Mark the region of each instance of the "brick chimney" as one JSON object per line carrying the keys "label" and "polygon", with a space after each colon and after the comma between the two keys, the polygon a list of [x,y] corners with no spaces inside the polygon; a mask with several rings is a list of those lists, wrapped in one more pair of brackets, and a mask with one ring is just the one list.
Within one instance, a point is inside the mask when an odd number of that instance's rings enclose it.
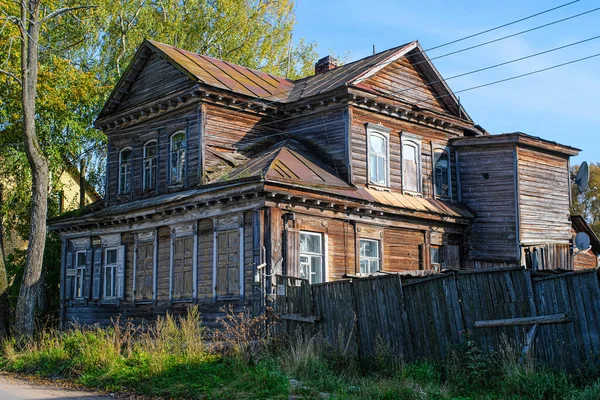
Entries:
{"label": "brick chimney", "polygon": [[330,56],[326,56],[326,57],[320,59],[316,62],[315,67],[315,75],[318,75],[336,68],[338,67],[338,60]]}

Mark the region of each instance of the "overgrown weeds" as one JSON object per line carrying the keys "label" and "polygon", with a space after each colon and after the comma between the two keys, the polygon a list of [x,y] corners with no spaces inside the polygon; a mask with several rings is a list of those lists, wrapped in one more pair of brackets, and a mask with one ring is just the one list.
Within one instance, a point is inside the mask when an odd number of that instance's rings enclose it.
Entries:
{"label": "overgrown weeds", "polygon": [[128,389],[147,395],[172,398],[257,399],[287,399],[292,394],[303,398],[380,399],[563,399],[583,400],[600,398],[600,384],[598,370],[586,369],[586,377],[573,376],[536,366],[530,359],[520,364],[518,347],[507,342],[501,351],[496,353],[483,352],[467,335],[461,345],[450,348],[443,361],[405,364],[380,339],[373,363],[359,364],[357,349],[349,346],[347,338],[338,338],[332,346],[321,336],[303,332],[284,339],[272,340],[273,325],[264,317],[251,318],[228,309],[222,322],[224,326],[211,339],[201,326],[201,317],[197,309],[191,308],[187,315],[179,317],[168,315],[140,328],[128,322],[116,321],[108,328],[74,326],[67,332],[50,331],[40,334],[37,340],[25,344],[10,341],[3,344],[0,366],[4,370],[50,377],[62,377],[90,387],[112,390]]}

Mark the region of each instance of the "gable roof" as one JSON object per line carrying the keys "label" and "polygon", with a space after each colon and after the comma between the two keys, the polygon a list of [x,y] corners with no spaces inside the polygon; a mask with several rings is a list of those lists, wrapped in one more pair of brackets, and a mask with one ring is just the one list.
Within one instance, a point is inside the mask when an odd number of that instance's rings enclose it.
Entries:
{"label": "gable roof", "polygon": [[[111,111],[111,103],[118,103],[141,69],[149,52],[155,52],[187,76],[194,82],[259,100],[263,99],[271,102],[290,103],[345,87],[353,87],[363,90],[370,90],[367,86],[360,84],[366,79],[374,75],[402,57],[407,57],[410,61],[427,79],[426,85],[436,92],[439,99],[445,104],[447,109],[458,115],[459,107],[463,118],[472,121],[442,77],[426,55],[420,44],[416,41],[401,45],[341,66],[320,74],[303,78],[296,81],[177,48],[169,45],[145,39],[129,66],[115,87],[98,118],[103,117]],[[377,96],[382,94],[378,92],[370,91]]]}

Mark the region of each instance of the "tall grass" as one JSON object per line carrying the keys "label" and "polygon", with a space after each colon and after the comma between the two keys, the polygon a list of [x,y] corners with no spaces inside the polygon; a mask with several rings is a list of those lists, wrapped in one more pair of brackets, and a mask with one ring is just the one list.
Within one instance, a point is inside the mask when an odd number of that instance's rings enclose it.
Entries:
{"label": "tall grass", "polygon": [[450,350],[445,360],[438,362],[422,362],[408,365],[394,358],[393,352],[380,343],[372,363],[360,364],[347,345],[347,340],[340,339],[337,346],[332,346],[318,335],[298,334],[288,338],[273,340],[268,322],[264,317],[253,318],[228,311],[222,322],[224,327],[210,338],[201,326],[201,316],[196,308],[183,317],[165,316],[142,328],[118,320],[109,328],[75,326],[67,332],[51,331],[40,334],[37,340],[28,343],[6,342],[1,346],[0,369],[48,377],[61,377],[90,387],[111,390],[127,389],[146,395],[170,398],[255,399],[288,399],[291,394],[306,398],[375,399],[566,399],[583,400],[600,398],[600,369],[590,369],[583,378],[536,366],[530,359],[522,364],[518,362],[519,352],[508,341],[501,352],[484,354],[470,339]]}

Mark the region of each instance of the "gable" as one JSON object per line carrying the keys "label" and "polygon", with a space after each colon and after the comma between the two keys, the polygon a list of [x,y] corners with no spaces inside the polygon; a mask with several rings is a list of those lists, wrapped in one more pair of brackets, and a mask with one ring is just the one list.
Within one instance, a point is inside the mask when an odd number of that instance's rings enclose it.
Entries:
{"label": "gable", "polygon": [[402,57],[356,85],[356,86],[367,90],[373,92],[395,98],[407,103],[417,105],[422,108],[427,108],[438,112],[454,114],[454,110],[448,108],[431,85],[428,85],[429,81],[420,69],[412,64],[407,57]]}
{"label": "gable", "polygon": [[120,81],[111,97],[117,105],[110,110],[111,113],[118,113],[152,101],[157,100],[169,94],[194,87],[194,82],[169,62],[161,57],[156,52],[147,52],[148,57],[143,60],[130,73],[123,76],[127,78]]}

